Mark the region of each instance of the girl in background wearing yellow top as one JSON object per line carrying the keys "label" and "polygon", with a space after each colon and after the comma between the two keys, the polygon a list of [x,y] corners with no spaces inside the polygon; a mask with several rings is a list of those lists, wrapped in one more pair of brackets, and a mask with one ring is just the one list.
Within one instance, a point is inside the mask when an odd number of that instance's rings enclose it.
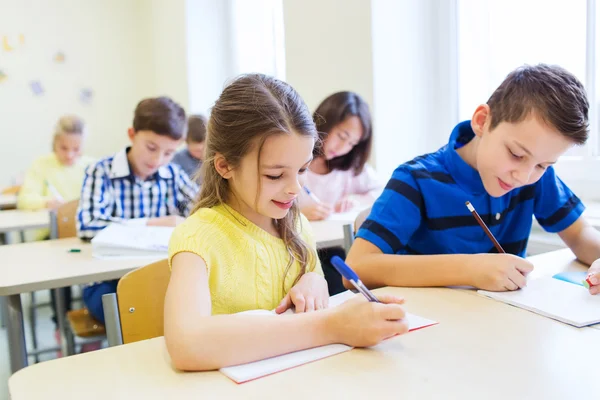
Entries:
{"label": "girl in background wearing yellow top", "polygon": [[[79,198],[85,169],[92,159],[81,155],[85,133],[84,122],[76,116],[67,115],[60,118],[55,127],[52,146],[53,152],[35,160],[27,172],[18,197],[17,208],[26,210],[55,209],[64,203]],[[33,232],[35,241],[49,238],[49,229],[41,229]],[[70,310],[71,304],[71,287],[61,288],[64,292],[65,303]],[[51,291],[53,315],[52,319],[56,323],[56,316],[54,292]],[[57,328],[55,334],[57,343],[60,343],[60,335]]]}
{"label": "girl in background wearing yellow top", "polygon": [[84,122],[76,116],[62,116],[56,124],[53,140],[53,153],[41,157],[35,160],[27,172],[18,197],[18,208],[28,210],[55,209],[65,202],[71,201],[79,198],[85,169],[92,159],[81,155],[84,138]]}
{"label": "girl in background wearing yellow top", "polygon": [[[210,370],[331,343],[344,343],[354,346],[369,346],[407,330],[400,298],[380,296],[385,304],[369,303],[364,299],[356,298],[336,308],[328,309],[328,291],[317,256],[308,220],[299,213],[296,201],[302,187],[302,179],[311,161],[317,132],[308,109],[295,90],[286,83],[264,75],[252,74],[240,77],[227,86],[213,107],[208,125],[205,159],[201,172],[204,180],[194,213],[175,230],[170,242],[169,257],[172,272],[165,302],[164,330],[167,347],[174,365],[182,370]],[[275,309],[279,315],[292,306],[297,314],[264,316],[233,313],[255,309]]]}

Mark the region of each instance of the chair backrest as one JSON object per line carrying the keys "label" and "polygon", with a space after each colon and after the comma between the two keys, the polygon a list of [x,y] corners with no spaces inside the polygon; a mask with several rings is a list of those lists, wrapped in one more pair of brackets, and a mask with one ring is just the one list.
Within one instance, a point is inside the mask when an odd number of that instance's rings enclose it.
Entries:
{"label": "chair backrest", "polygon": [[62,205],[56,210],[51,213],[51,238],[56,239],[73,237],[77,236],[76,225],[76,216],[79,200],[73,200]]}
{"label": "chair backrest", "polygon": [[357,216],[354,223],[354,231],[355,233],[359,230],[360,226],[364,223],[371,211],[372,207],[370,207],[360,212]]}
{"label": "chair backrest", "polygon": [[362,211],[358,214],[353,224],[347,224],[343,226],[344,232],[344,249],[347,255],[354,241],[355,234],[366,219],[371,211],[371,207]]}
{"label": "chair backrest", "polygon": [[128,273],[120,279],[117,288],[118,307],[123,343],[125,344],[161,336],[163,335],[164,313],[164,301],[170,277],[170,271],[167,260],[165,259],[135,270]]}
{"label": "chair backrest", "polygon": [[21,185],[15,185],[7,187],[1,189],[0,194],[5,195],[17,195],[19,192],[21,188]]}

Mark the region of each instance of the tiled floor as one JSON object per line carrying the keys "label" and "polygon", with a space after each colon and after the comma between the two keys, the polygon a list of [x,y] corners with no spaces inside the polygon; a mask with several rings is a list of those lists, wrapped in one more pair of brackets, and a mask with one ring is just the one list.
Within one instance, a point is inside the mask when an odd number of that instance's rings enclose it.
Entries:
{"label": "tiled floor", "polygon": [[[54,335],[54,324],[51,320],[51,311],[49,307],[42,307],[37,309],[37,332],[38,346],[39,348],[56,346]],[[0,400],[8,400],[8,379],[10,375],[10,366],[8,349],[7,334],[6,328],[0,328]],[[49,302],[49,291],[36,292],[36,302]],[[25,321],[25,329],[28,348],[31,346],[31,341],[28,314],[24,315]],[[21,296],[24,313],[28,313],[29,298],[29,294]],[[56,358],[56,353],[46,353],[39,356],[41,362]],[[34,363],[33,357],[29,357],[29,362]],[[75,288],[74,295],[78,294],[77,288]],[[74,307],[78,307],[79,303],[75,302]]]}

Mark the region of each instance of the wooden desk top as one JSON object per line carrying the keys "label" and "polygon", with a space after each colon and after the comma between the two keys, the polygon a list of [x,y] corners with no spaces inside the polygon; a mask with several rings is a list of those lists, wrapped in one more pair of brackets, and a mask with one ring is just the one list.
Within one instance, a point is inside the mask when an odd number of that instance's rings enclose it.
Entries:
{"label": "wooden desk top", "polygon": [[0,194],[0,209],[15,208],[17,203],[17,195],[9,194]]}
{"label": "wooden desk top", "polygon": [[339,219],[339,220],[312,221],[310,222],[317,245],[317,248],[326,248],[330,247],[343,246],[343,226],[349,223],[353,223],[353,220],[343,220]]}
{"label": "wooden desk top", "polygon": [[[104,260],[92,258],[92,245],[88,242],[83,242],[76,238],[62,239],[0,246],[0,295],[8,295],[33,291],[119,278],[129,271],[166,257],[150,258],[141,258],[122,260]],[[311,224],[319,247],[326,247],[330,245],[340,245],[343,241],[343,221],[323,221]],[[69,253],[68,250],[74,248],[80,249],[81,253]]]}
{"label": "wooden desk top", "polygon": [[8,380],[12,400],[26,400],[38,398],[80,399],[84,392],[86,399],[128,399],[132,397],[150,399],[181,398],[232,398],[257,399],[286,397],[290,399],[329,398],[476,399],[545,399],[590,398],[598,373],[600,331],[585,328],[578,329],[544,317],[479,296],[469,295],[463,291],[443,288],[386,288],[380,290],[407,298],[406,310],[439,321],[438,325],[393,338],[373,348],[358,349],[240,385],[236,384],[218,372],[182,373],[173,369],[162,337],[150,340],[37,364],[19,371]]}
{"label": "wooden desk top", "polygon": [[50,224],[50,216],[48,210],[33,211],[13,210],[2,210],[0,213],[0,232],[5,232],[29,229],[48,228]]}
{"label": "wooden desk top", "polygon": [[[84,242],[77,238],[68,238],[66,239],[52,240],[0,246],[0,295],[4,296],[32,291],[62,287],[85,283],[119,278],[129,271],[166,257],[150,258],[141,258],[122,260],[105,260],[92,258],[92,244]],[[80,249],[81,253],[69,253],[69,249]]]}

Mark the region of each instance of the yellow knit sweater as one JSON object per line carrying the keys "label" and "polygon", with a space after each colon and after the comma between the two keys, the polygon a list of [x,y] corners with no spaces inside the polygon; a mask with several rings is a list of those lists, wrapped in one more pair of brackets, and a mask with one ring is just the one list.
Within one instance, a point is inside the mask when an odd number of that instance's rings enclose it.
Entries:
{"label": "yellow knit sweater", "polygon": [[[17,208],[25,210],[39,210],[45,208],[48,201],[55,197],[49,187],[50,184],[66,202],[78,199],[81,192],[85,168],[94,161],[91,157],[81,156],[74,165],[68,166],[62,165],[54,152],[36,159],[26,173],[24,181],[19,193],[17,204]],[[38,240],[43,239],[49,235],[49,229],[34,230],[32,239],[28,234],[29,239]]]}
{"label": "yellow knit sweater", "polygon": [[[283,241],[260,228],[226,205],[219,205],[211,208],[204,208],[197,211],[176,228],[171,238],[169,248],[169,265],[173,256],[181,252],[191,252],[201,257],[206,262],[212,303],[212,314],[227,314],[256,309],[274,309],[290,289],[300,270],[300,265],[295,261],[285,277],[285,293],[282,289],[285,270],[290,260],[290,256]],[[316,253],[315,242],[307,219],[301,215],[300,228],[301,237],[315,252],[316,266],[314,272],[324,275]]]}

